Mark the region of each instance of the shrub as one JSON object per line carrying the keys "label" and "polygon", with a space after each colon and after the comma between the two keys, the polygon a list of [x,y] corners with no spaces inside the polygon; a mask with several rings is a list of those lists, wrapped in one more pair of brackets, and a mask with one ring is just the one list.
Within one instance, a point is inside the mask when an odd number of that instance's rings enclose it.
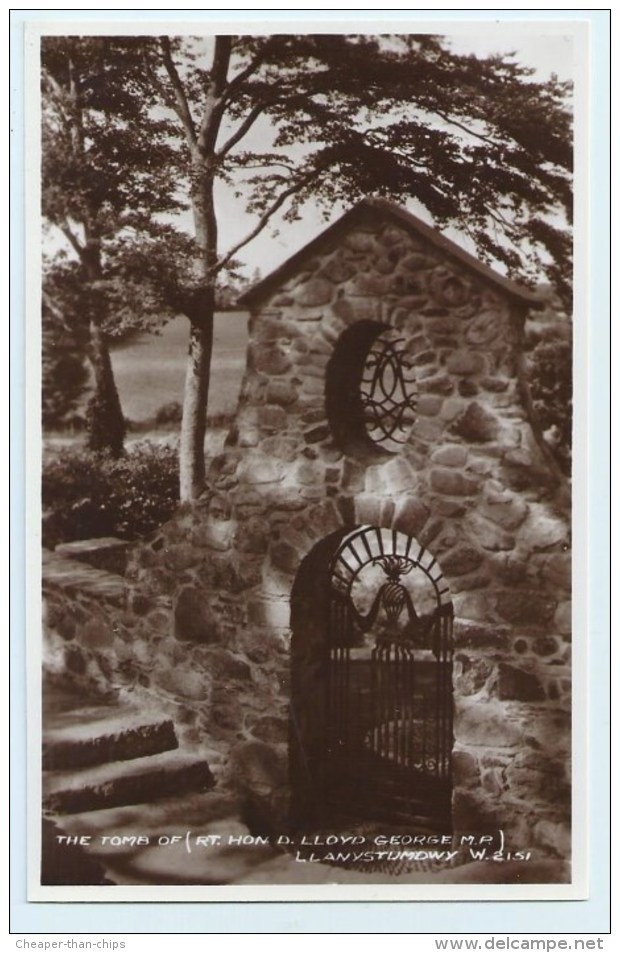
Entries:
{"label": "shrub", "polygon": [[571,472],[572,400],[572,324],[569,316],[563,312],[558,301],[552,299],[544,311],[526,324],[525,349],[527,373],[532,399],[545,440],[561,469],[569,477]]}
{"label": "shrub", "polygon": [[529,377],[532,397],[545,439],[564,473],[570,476],[571,464],[572,411],[572,350],[570,342],[563,340],[555,340],[537,344],[529,356]]}
{"label": "shrub", "polygon": [[176,451],[172,448],[145,442],[134,447],[121,457],[114,460],[109,454],[70,449],[62,450],[44,465],[42,482],[43,522],[43,544],[51,548],[59,542],[111,535],[133,540],[156,529],[172,515],[178,503],[178,464]]}
{"label": "shrub", "polygon": [[181,403],[177,401],[171,401],[161,406],[156,413],[155,418],[155,424],[159,426],[173,424],[180,424],[182,420],[183,407]]}
{"label": "shrub", "polygon": [[155,445],[148,442],[139,445],[120,459],[112,461],[109,469],[110,485],[109,503],[116,510],[115,534],[125,538],[135,538],[156,529],[172,515],[178,503],[179,489],[178,457],[176,449],[163,445]]}

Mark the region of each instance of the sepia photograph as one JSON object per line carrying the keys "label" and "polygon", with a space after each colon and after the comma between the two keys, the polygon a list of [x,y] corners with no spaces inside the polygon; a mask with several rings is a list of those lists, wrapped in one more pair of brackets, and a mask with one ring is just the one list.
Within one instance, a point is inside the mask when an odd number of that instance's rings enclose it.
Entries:
{"label": "sepia photograph", "polygon": [[415,899],[567,899],[585,896],[583,761],[573,763],[575,714],[583,720],[585,630],[572,622],[572,579],[585,572],[584,552],[573,557],[573,244],[575,125],[584,71],[584,33],[573,23],[429,24],[411,20],[407,31],[306,30],[235,33],[188,25],[38,25],[28,33],[30,112],[29,322],[40,368],[31,431],[40,436],[36,552],[42,551],[40,576],[33,574],[29,666],[30,900]]}

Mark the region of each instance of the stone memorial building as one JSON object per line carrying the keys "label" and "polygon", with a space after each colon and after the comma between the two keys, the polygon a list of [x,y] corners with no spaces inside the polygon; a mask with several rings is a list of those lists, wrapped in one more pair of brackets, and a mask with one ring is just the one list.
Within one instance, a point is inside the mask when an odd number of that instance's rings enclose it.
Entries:
{"label": "stone memorial building", "polygon": [[134,551],[127,574],[128,604],[62,649],[79,654],[81,679],[155,698],[172,716],[182,737],[220,759],[218,783],[242,791],[273,830],[342,830],[359,820],[455,833],[503,832],[508,844],[566,860],[570,851],[570,563],[568,494],[536,422],[526,377],[522,345],[526,315],[541,304],[535,294],[501,276],[407,212],[380,199],[360,203],[246,294],[241,303],[250,310],[248,354],[236,419],[221,454],[211,462],[205,494]]}

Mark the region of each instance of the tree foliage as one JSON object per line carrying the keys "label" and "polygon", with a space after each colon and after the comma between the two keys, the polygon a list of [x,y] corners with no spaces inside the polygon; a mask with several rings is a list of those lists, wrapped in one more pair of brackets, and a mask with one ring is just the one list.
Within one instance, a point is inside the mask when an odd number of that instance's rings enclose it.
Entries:
{"label": "tree foliage", "polygon": [[[134,271],[138,274],[154,270],[167,302],[190,319],[190,339],[180,450],[181,496],[188,499],[201,491],[204,475],[204,444],[217,282],[234,265],[245,247],[275,223],[299,219],[305,203],[319,204],[328,216],[336,202],[348,206],[367,194],[418,203],[428,211],[438,229],[453,226],[471,239],[480,257],[503,267],[510,276],[532,284],[546,276],[566,302],[570,298],[572,137],[569,87],[556,79],[537,82],[532,71],[508,56],[479,57],[454,53],[445,37],[429,35],[276,35],[254,36],[105,38],[82,40],[86,61],[98,63],[97,80],[82,84],[78,103],[88,103],[93,122],[87,163],[83,152],[64,179],[56,170],[61,196],[49,193],[48,214],[58,222],[89,220],[90,209],[97,209],[100,243],[131,230]],[[231,190],[252,221],[246,233],[222,248],[219,202],[222,187]],[[147,226],[177,201],[185,200],[193,215],[194,235],[192,242],[169,224],[154,235]],[[67,124],[65,154],[74,161],[72,123]],[[65,65],[51,74],[71,89]],[[80,184],[72,196],[74,174]]]}
{"label": "tree foliage", "polygon": [[[531,70],[502,55],[480,58],[453,53],[446,39],[438,36],[277,35],[216,37],[209,41],[165,36],[144,41],[145,64],[153,86],[174,118],[195,227],[196,279],[184,309],[191,322],[190,355],[181,443],[182,495],[198,493],[203,475],[202,451],[212,338],[213,287],[218,274],[280,214],[286,222],[299,218],[305,202],[319,203],[328,214],[336,201],[348,205],[369,193],[401,201],[413,198],[427,209],[437,227],[454,226],[471,238],[481,258],[504,266],[509,275],[531,283],[546,275],[566,301],[570,297],[571,129],[568,86],[554,79],[536,83]],[[225,183],[254,217],[254,225],[229,248],[222,248],[218,234],[217,183]]]}
{"label": "tree foliage", "polygon": [[42,41],[42,214],[50,232],[56,229],[62,234],[68,251],[61,248],[44,263],[45,305],[86,347],[96,388],[89,408],[89,447],[96,450],[108,449],[117,456],[123,449],[124,422],[110,362],[109,339],[129,327],[144,326],[160,318],[164,306],[157,287],[160,275],[155,259],[149,259],[148,250],[156,247],[160,254],[167,232],[178,233],[159,221],[160,216],[178,211],[180,206],[170,185],[170,171],[176,150],[166,139],[166,126],[152,115],[154,96],[140,77],[138,44],[130,38],[45,37]]}
{"label": "tree foliage", "polygon": [[75,412],[88,382],[88,372],[85,365],[85,343],[81,342],[79,334],[63,320],[63,315],[47,303],[44,298],[42,313],[42,423],[45,428],[59,427],[66,423],[71,413]]}
{"label": "tree foliage", "polygon": [[557,297],[543,313],[529,322],[526,331],[525,348],[528,379],[535,412],[545,440],[563,473],[570,478],[572,455],[573,387],[572,372],[572,328],[570,318],[564,313]]}
{"label": "tree foliage", "polygon": [[[416,198],[432,215],[438,227],[454,224],[472,237],[481,253],[503,263],[515,277],[540,276],[542,268],[563,290],[570,275],[570,238],[563,224],[570,220],[572,141],[568,85],[554,80],[534,82],[531,71],[505,56],[475,57],[452,53],[446,40],[436,36],[320,36],[218,37],[213,41],[210,68],[205,68],[197,52],[198,41],[168,37],[152,43],[153,78],[166,102],[177,113],[185,140],[187,159],[200,159],[205,171],[236,185],[249,210],[261,217],[285,206],[285,218],[295,219],[305,200],[319,201],[328,209],[338,200],[348,204],[370,193],[397,199]],[[230,251],[217,257],[217,268]]]}

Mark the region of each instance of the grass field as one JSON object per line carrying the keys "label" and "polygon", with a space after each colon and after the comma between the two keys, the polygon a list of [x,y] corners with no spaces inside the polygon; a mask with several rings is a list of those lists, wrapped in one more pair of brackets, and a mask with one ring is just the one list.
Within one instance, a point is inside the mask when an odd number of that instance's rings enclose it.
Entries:
{"label": "grass field", "polygon": [[[189,333],[189,321],[181,315],[168,323],[159,334],[143,333],[112,349],[112,365],[125,417],[139,423],[152,419],[162,405],[175,401],[182,402]],[[247,311],[219,312],[215,319],[214,349],[209,397],[209,415],[233,414],[236,408],[245,363],[247,342]]]}

